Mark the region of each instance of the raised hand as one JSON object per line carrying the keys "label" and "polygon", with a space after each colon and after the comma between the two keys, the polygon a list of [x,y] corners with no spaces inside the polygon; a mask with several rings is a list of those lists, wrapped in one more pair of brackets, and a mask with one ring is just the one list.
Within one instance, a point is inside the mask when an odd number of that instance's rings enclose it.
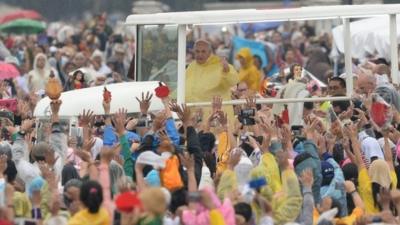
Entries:
{"label": "raised hand", "polygon": [[195,123],[194,119],[195,119],[191,110],[186,104],[182,104],[177,113],[178,116],[182,122],[185,127],[193,126]]}
{"label": "raised hand", "polygon": [[91,150],[95,144],[96,143],[96,139],[94,138],[90,138],[92,139],[86,140],[84,142],[82,148],[82,150],[89,152],[91,152]]}
{"label": "raised hand", "polygon": [[189,152],[185,152],[181,154],[179,154],[180,161],[183,166],[189,171],[194,171],[194,165],[195,167],[194,158],[191,154],[187,153]]}
{"label": "raised hand", "polygon": [[288,168],[289,168],[288,153],[288,152],[281,150],[280,150],[276,152],[276,156],[279,167],[281,170],[282,171]]}
{"label": "raised hand", "polygon": [[356,125],[352,124],[346,124],[348,125],[344,126],[343,131],[346,136],[350,138],[357,138],[358,134],[358,130]]}
{"label": "raised hand", "polygon": [[141,99],[140,99],[136,97],[136,99],[139,103],[140,107],[140,110],[142,115],[146,115],[148,112],[149,108],[151,104],[151,100],[153,96],[154,95],[149,93],[151,92],[147,92],[145,97],[144,92],[142,92],[142,94]]}
{"label": "raised hand", "polygon": [[28,120],[24,120],[21,125],[20,130],[25,132],[28,133],[31,131],[35,122],[35,121],[31,119],[26,119]]}
{"label": "raised hand", "polygon": [[[71,147],[74,148],[74,153],[84,161],[89,163],[90,162],[92,161],[91,149],[92,149],[96,141],[93,137],[92,139],[86,140],[84,142],[81,150],[78,150],[76,147],[76,141],[72,139],[70,142],[71,142]],[[75,145],[75,148],[72,146]]]}
{"label": "raised hand", "polygon": [[222,110],[222,102],[223,100],[221,96],[214,96],[212,100],[212,112],[214,113]]}
{"label": "raised hand", "polygon": [[239,163],[242,156],[242,154],[241,150],[237,149],[233,149],[230,153],[228,161],[228,164],[229,168],[233,170],[235,166]]}
{"label": "raised hand", "polygon": [[128,110],[121,108],[123,109],[119,109],[118,112],[114,114],[113,119],[116,131],[119,136],[124,135],[126,130],[125,129],[125,124],[127,116],[126,117],[127,111]]}
{"label": "raised hand", "polygon": [[251,95],[247,97],[246,98],[246,108],[251,109],[255,109],[256,107],[256,97],[255,95]]}
{"label": "raised hand", "polygon": [[228,118],[227,113],[222,112],[224,111],[219,111],[216,113],[219,123],[223,126],[221,127],[225,127],[225,129],[228,125]]}
{"label": "raised hand", "polygon": [[83,110],[83,113],[79,115],[80,121],[81,126],[84,127],[88,127],[91,122],[92,120],[93,122],[94,112],[90,110]]}
{"label": "raised hand", "polygon": [[304,132],[308,140],[314,140],[316,139],[315,130],[318,125],[320,121],[317,119],[312,120],[311,118],[306,118],[305,120],[306,126],[304,128]]}
{"label": "raised hand", "polygon": [[300,179],[300,180],[304,187],[309,188],[311,189],[313,184],[314,179],[313,178],[313,172],[312,170],[308,168],[309,169],[305,169],[302,173],[299,179]]}
{"label": "raised hand", "polygon": [[221,57],[221,63],[223,70],[221,70],[225,73],[228,73],[230,70],[229,65],[224,56],[222,59]]}
{"label": "raised hand", "polygon": [[17,108],[17,112],[21,117],[23,119],[27,119],[29,116],[31,110],[29,104],[26,102],[21,100],[19,101],[18,102]]}
{"label": "raised hand", "polygon": [[165,123],[167,119],[165,115],[166,114],[161,113],[159,114],[154,118],[153,123],[153,130],[154,132],[158,131],[164,127],[165,125]]}

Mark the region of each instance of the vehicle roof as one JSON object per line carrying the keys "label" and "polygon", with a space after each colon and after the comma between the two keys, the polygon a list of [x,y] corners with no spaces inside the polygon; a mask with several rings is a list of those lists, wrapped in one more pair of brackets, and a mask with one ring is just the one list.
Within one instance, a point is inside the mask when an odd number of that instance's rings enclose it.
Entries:
{"label": "vehicle roof", "polygon": [[379,15],[396,14],[400,13],[400,4],[373,4],[371,5],[344,5],[322,6],[301,7],[297,8],[271,9],[260,9],[226,10],[204,11],[173,12],[149,14],[134,14],[127,17],[126,21],[126,25],[152,25],[159,24],[163,25],[182,24],[209,24],[232,23],[242,23],[268,21],[279,21],[302,20],[330,19],[339,18],[350,18],[369,17]]}

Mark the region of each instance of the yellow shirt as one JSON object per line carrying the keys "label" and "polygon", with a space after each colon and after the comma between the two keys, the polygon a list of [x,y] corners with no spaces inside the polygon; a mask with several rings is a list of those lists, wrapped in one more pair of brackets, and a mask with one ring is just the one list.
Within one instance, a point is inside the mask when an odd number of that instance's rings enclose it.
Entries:
{"label": "yellow shirt", "polygon": [[225,100],[231,100],[231,93],[230,88],[237,84],[239,81],[238,75],[232,65],[229,65],[229,73],[224,73],[220,58],[212,54],[204,64],[199,64],[195,61],[191,63],[188,67],[186,71],[186,102],[200,102],[211,101],[214,96],[221,96]]}
{"label": "yellow shirt", "polygon": [[81,210],[72,217],[69,222],[68,225],[85,225],[89,224],[94,225],[108,225],[111,223],[111,219],[106,209],[102,208],[100,208],[98,213],[94,214],[89,213],[88,209],[85,209]]}
{"label": "yellow shirt", "polygon": [[335,224],[338,225],[353,225],[356,220],[364,214],[364,210],[361,208],[357,207],[353,209],[352,213],[348,216],[338,219],[337,219]]}
{"label": "yellow shirt", "polygon": [[31,210],[32,208],[31,203],[27,195],[26,194],[21,192],[15,191],[13,195],[13,199],[15,216],[17,217],[30,218],[31,216]]}
{"label": "yellow shirt", "polygon": [[[372,214],[379,213],[380,211],[378,207],[375,207],[372,192],[371,180],[368,174],[368,169],[364,168],[359,171],[358,184],[359,182],[359,193],[365,205],[365,213],[368,214]],[[390,173],[392,189],[395,189],[397,186],[397,177],[395,172],[391,171]]]}
{"label": "yellow shirt", "polygon": [[[335,218],[335,220],[334,224],[337,225],[353,225],[356,220],[360,217],[364,215],[364,210],[361,208],[357,207],[355,208],[354,208],[351,214],[345,217],[339,218]],[[313,215],[313,223],[316,225],[318,220],[320,216],[320,214],[317,209],[314,208]]]}
{"label": "yellow shirt", "polygon": [[[236,71],[232,65],[229,65],[229,72],[225,73],[223,71],[223,67],[220,58],[212,54],[204,64],[199,64],[195,61],[189,65],[186,71],[186,94],[185,99],[187,103],[196,102],[211,102],[214,96],[221,96],[224,101],[231,100],[231,96],[232,94],[230,89],[239,82],[239,77]],[[229,122],[233,123],[234,119],[233,106],[224,106],[222,110],[228,114]],[[203,110],[203,120],[207,118],[210,114],[210,107],[205,107]]]}
{"label": "yellow shirt", "polygon": [[227,162],[229,158],[230,152],[231,147],[230,146],[228,134],[227,132],[223,132],[218,135],[218,148],[217,154],[218,158],[217,165],[217,174],[222,174],[222,172],[226,170],[227,166]]}

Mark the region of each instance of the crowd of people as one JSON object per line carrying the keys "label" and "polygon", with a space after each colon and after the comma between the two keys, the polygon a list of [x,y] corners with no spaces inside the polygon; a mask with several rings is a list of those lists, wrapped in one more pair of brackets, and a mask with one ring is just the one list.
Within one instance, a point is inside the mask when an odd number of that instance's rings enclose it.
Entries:
{"label": "crowd of people", "polygon": [[[291,32],[273,30],[271,40],[264,40],[271,64],[263,68],[258,58],[247,48],[242,49],[233,57],[241,64],[237,68],[218,55],[227,45],[206,38],[194,41],[189,52],[193,57],[186,70],[186,102],[212,102],[211,107],[190,107],[178,104],[169,96],[159,96],[165,109],[155,112],[148,111],[154,98],[152,93],[144,93],[136,98],[140,106],[140,115],[130,114],[123,108],[111,112],[112,96],[103,99],[103,115],[96,115],[90,110],[80,108],[79,123],[83,135],[77,138],[60,124],[61,100],[52,100],[50,104],[49,128],[43,130],[44,141],[35,140],[36,124],[32,113],[38,100],[45,96],[46,84],[53,75],[66,91],[132,80],[134,68],[131,52],[133,41],[112,32],[104,16],[99,16],[89,23],[84,25],[79,33],[68,36],[63,41],[39,35],[28,37],[7,36],[2,39],[10,54],[3,60],[18,67],[21,76],[3,81],[1,87],[2,99],[17,98],[18,106],[13,115],[1,110],[0,175],[0,224],[12,224],[19,221],[23,224],[115,225],[155,225],[159,224],[212,225],[354,224],[361,225],[377,223],[400,224],[400,195],[398,178],[400,174],[400,96],[397,87],[392,84],[390,66],[382,59],[370,59],[368,63],[358,66],[351,78],[355,82],[351,100],[278,104],[259,104],[258,100],[264,98],[287,98],[340,97],[346,96],[346,75],[336,76],[328,71],[330,46],[323,37],[312,44],[315,32],[307,25]],[[327,88],[320,87],[314,80],[302,79],[302,70],[312,64],[313,73],[326,80]],[[274,65],[279,65],[281,71],[277,77],[283,85],[278,89],[270,84],[273,79],[266,76]],[[245,99],[247,104],[231,106],[222,104],[224,100]],[[282,69],[286,67],[291,69],[287,76]],[[291,39],[292,45],[284,44]]]}

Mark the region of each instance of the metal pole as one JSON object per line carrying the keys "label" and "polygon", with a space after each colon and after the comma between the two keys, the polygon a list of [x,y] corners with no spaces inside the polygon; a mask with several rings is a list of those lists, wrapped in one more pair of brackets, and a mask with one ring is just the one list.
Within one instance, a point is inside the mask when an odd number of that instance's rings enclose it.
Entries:
{"label": "metal pole", "polygon": [[144,42],[139,42],[139,25],[135,25],[134,28],[135,28],[135,32],[136,36],[135,38],[136,42],[135,55],[134,55],[132,60],[135,60],[134,65],[135,68],[134,73],[134,80],[137,81],[138,81],[138,76],[139,72],[138,68],[139,62],[138,64],[139,54],[139,50],[137,50],[141,47],[139,47],[139,43],[143,43]]}
{"label": "metal pole", "polygon": [[[312,98],[290,98],[284,99],[274,98],[256,99],[256,103],[259,104],[267,104],[284,103],[288,103],[309,102],[315,102],[336,101],[340,101],[349,100],[352,98],[345,96],[341,97],[332,97]],[[240,100],[223,101],[222,105],[236,105],[245,104],[247,100],[243,99],[242,99]],[[199,102],[197,103],[189,103],[186,105],[191,106],[195,106],[200,107],[207,106],[211,106],[211,102]]]}
{"label": "metal pole", "polygon": [[142,57],[143,59],[142,53],[143,53],[142,49],[144,45],[143,44],[143,38],[144,26],[142,25],[137,25],[136,28],[136,35],[137,35],[136,39],[136,43],[135,68],[136,73],[135,74],[135,80],[138,81],[143,81],[142,66]]}
{"label": "metal pole", "polygon": [[185,93],[186,87],[185,89],[185,84],[186,76],[185,78],[186,66],[186,25],[178,25],[178,64],[177,73],[178,71],[177,78],[177,104],[181,104],[185,102]]}
{"label": "metal pole", "polygon": [[346,95],[351,98],[353,91],[353,82],[352,65],[352,61],[351,42],[350,23],[350,19],[348,18],[344,18],[343,21],[343,33],[344,45],[345,63],[346,81]]}
{"label": "metal pole", "polygon": [[392,82],[395,84],[399,84],[399,80],[398,71],[399,70],[398,65],[398,51],[397,32],[397,27],[396,14],[391,14],[390,17],[390,39],[391,59],[391,72]]}

